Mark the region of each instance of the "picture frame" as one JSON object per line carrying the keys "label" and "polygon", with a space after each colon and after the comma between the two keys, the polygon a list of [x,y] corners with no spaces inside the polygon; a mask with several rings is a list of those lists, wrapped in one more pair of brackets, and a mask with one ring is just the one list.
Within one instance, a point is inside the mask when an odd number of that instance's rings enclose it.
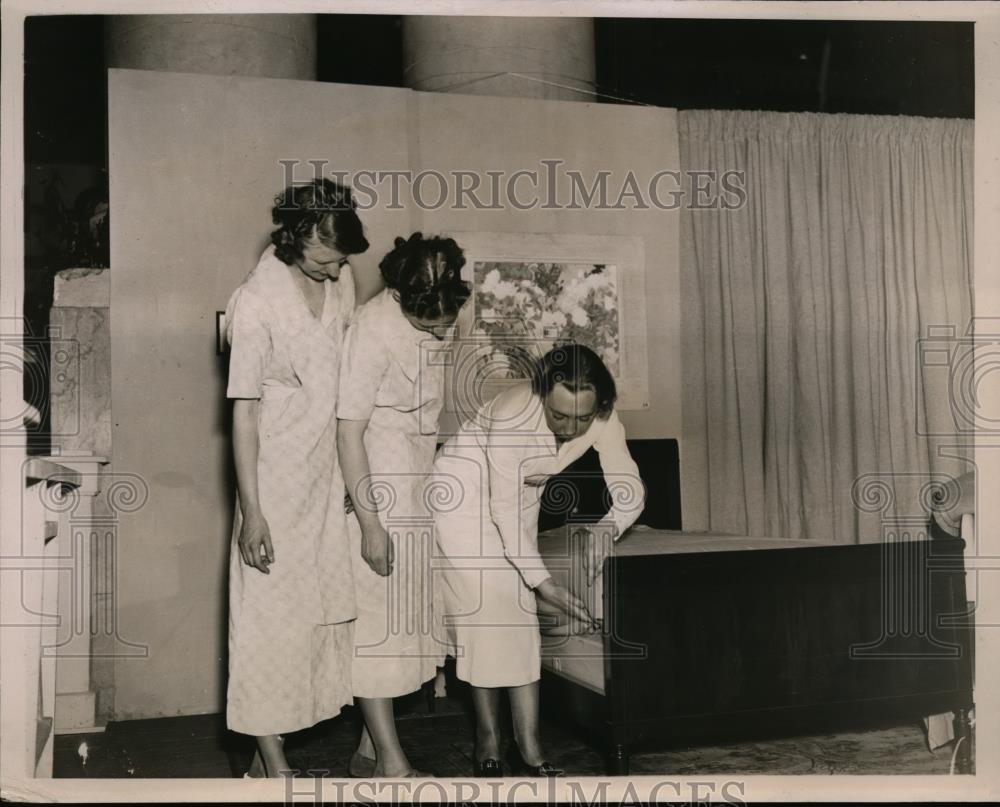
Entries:
{"label": "picture frame", "polygon": [[603,357],[617,384],[619,410],[641,410],[650,407],[646,322],[644,245],[640,237],[570,233],[452,232],[466,256],[464,275],[473,285],[473,292],[458,318],[458,335],[446,379],[445,411],[463,419],[496,394],[527,376],[528,363],[564,339],[588,345]]}

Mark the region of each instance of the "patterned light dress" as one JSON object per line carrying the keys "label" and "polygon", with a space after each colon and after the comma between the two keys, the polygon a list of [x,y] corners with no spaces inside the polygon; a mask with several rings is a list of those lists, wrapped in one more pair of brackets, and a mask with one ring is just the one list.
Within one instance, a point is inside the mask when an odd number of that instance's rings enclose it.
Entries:
{"label": "patterned light dress", "polygon": [[[353,669],[353,689],[355,697],[394,697],[414,691],[435,675],[437,666],[443,663],[446,647],[434,633],[434,601],[431,560],[434,545],[432,516],[424,501],[426,482],[433,463],[444,384],[443,353],[449,346],[410,325],[390,290],[385,290],[356,311],[347,337],[341,374],[338,417],[349,420],[368,420],[364,440],[379,518],[392,539],[395,555],[393,570],[387,578],[377,575],[361,557],[361,529],[355,516],[349,516],[358,612]],[[364,507],[355,495],[355,508]]]}
{"label": "patterned light dress", "polygon": [[514,384],[482,406],[441,449],[434,463],[436,541],[444,562],[441,576],[446,620],[454,631],[457,678],[479,687],[511,687],[529,684],[540,679],[540,637],[534,588],[550,576],[536,546],[541,492],[548,477],[565,469],[593,445],[598,454],[607,485],[619,489],[608,517],[622,534],[642,513],[645,495],[635,462],[628,451],[624,428],[614,410],[605,420],[595,418],[584,434],[559,446],[546,423],[541,399],[532,393],[529,382]]}
{"label": "patterned light dress", "polygon": [[354,305],[353,277],[345,266],[338,281],[327,280],[322,320],[315,318],[287,266],[276,258],[270,246],[246,281],[234,292],[227,309],[227,335],[231,346],[228,398],[260,399],[258,471],[259,504],[270,531],[275,558],[268,575],[244,564],[237,545],[242,520],[238,502],[230,556],[228,726],[233,730],[257,736],[296,731],[338,714],[343,706],[352,702],[350,664],[356,611],[344,501],[344,484],[337,459],[335,410],[343,335]]}

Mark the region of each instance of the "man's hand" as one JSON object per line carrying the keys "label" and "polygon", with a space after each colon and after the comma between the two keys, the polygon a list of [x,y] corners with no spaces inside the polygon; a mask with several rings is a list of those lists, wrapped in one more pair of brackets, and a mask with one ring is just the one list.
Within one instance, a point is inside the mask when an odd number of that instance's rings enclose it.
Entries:
{"label": "man's hand", "polygon": [[243,562],[257,569],[265,574],[269,574],[269,564],[275,562],[275,556],[269,532],[269,526],[261,513],[254,511],[245,515],[241,527],[238,544]]}
{"label": "man's hand", "polygon": [[583,542],[582,550],[584,571],[586,576],[588,586],[592,585],[597,575],[601,571],[604,561],[612,551],[613,544],[618,534],[618,528],[612,523],[599,523],[578,528],[574,532]]}
{"label": "man's hand", "polygon": [[361,553],[364,560],[375,573],[384,577],[391,573],[394,559],[394,550],[391,539],[385,529],[380,525],[362,531]]}
{"label": "man's hand", "polygon": [[344,503],[345,509],[345,514],[349,515],[353,513],[354,511],[353,501],[352,500],[349,493],[345,493]]}
{"label": "man's hand", "polygon": [[599,627],[589,613],[583,601],[549,577],[534,589],[536,594],[546,605],[552,606],[568,615],[571,621],[578,620],[594,630]]}

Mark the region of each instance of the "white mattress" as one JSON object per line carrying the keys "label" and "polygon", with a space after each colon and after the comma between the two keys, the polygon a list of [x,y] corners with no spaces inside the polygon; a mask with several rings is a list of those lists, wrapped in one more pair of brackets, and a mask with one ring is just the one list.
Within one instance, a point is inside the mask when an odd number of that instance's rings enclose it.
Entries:
{"label": "white mattress", "polygon": [[542,667],[602,695],[604,691],[604,672],[602,639],[599,633],[585,636],[551,637],[542,636]]}

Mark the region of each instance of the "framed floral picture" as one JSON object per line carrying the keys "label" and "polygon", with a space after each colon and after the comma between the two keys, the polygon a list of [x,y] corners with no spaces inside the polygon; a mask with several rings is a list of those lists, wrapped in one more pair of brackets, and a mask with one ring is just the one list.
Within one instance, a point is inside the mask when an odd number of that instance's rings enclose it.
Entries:
{"label": "framed floral picture", "polygon": [[646,341],[644,257],[641,238],[573,234],[451,232],[467,256],[463,275],[473,283],[473,293],[459,318],[459,337],[450,365],[446,410],[462,418],[502,389],[528,377],[532,363],[552,347],[568,342],[584,343],[600,355],[617,382],[619,409],[643,409],[649,405]]}
{"label": "framed floral picture", "polygon": [[475,333],[487,336],[494,346],[493,360],[509,361],[508,377],[526,378],[524,364],[517,355],[522,348],[520,339],[526,334],[546,348],[563,341],[574,341],[589,346],[600,355],[614,376],[621,377],[619,356],[621,340],[618,271],[614,264],[574,262],[502,261],[479,261],[473,265]]}

